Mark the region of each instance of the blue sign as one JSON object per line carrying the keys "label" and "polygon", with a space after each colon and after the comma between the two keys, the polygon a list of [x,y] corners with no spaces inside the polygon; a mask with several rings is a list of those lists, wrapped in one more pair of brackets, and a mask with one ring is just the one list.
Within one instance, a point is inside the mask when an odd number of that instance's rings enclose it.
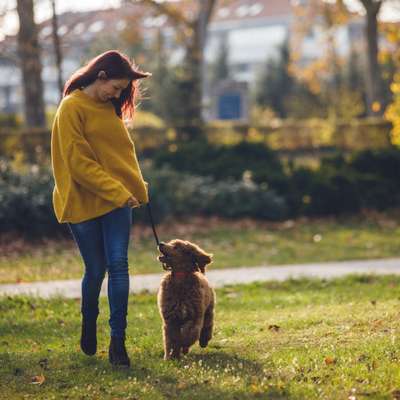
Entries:
{"label": "blue sign", "polygon": [[240,93],[230,92],[232,93],[226,93],[218,97],[218,102],[217,115],[218,119],[228,120],[233,119],[242,119],[242,101]]}

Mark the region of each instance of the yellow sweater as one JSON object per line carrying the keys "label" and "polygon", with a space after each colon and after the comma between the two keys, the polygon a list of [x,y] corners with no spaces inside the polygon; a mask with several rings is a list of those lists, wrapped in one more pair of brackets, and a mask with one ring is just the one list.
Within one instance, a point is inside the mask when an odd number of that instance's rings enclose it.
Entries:
{"label": "yellow sweater", "polygon": [[81,90],[77,89],[62,99],[53,122],[51,141],[51,151],[52,165],[55,182],[53,193],[53,206],[57,219],[60,223],[65,222],[77,223],[103,215],[112,210],[125,204],[129,197],[133,195],[140,203],[148,203],[147,186],[143,179],[137,159],[133,143],[123,122],[116,114],[112,102],[101,102],[92,98]]}

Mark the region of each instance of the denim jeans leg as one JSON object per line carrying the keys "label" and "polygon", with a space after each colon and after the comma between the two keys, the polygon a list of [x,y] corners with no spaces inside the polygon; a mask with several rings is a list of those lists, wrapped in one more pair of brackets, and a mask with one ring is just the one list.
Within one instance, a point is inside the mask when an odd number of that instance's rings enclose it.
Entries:
{"label": "denim jeans leg", "polygon": [[104,246],[108,272],[108,298],[110,309],[110,317],[109,322],[111,330],[111,336],[118,337],[125,337],[125,331],[127,324],[127,313],[129,289],[128,254],[128,249],[132,219],[132,210],[129,206],[115,209],[101,218],[103,232]]}
{"label": "denim jeans leg", "polygon": [[90,220],[75,224],[69,223],[68,225],[78,247],[84,262],[85,267],[85,271],[82,283],[82,296],[81,311],[83,316],[88,319],[97,319],[99,312],[99,296],[106,269],[106,260],[105,256],[101,222],[98,217]]}

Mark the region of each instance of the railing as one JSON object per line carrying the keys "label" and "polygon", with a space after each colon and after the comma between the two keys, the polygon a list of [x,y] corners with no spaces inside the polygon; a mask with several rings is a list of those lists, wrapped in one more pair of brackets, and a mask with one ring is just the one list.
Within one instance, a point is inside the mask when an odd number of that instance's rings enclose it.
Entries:
{"label": "railing", "polygon": [[[327,120],[277,121],[269,125],[257,126],[251,126],[245,123],[217,122],[207,124],[205,128],[205,134],[210,143],[219,144],[234,144],[244,140],[264,144],[284,155],[309,154],[317,156],[333,149],[348,151],[367,149],[387,148],[391,146],[390,136],[391,124],[383,119],[372,118],[367,119],[333,123]],[[49,130],[43,129],[16,130],[1,128],[0,133],[0,156],[11,156],[19,151],[30,161],[48,157],[50,153],[50,144],[51,134]],[[174,127],[158,128],[147,126],[139,126],[129,130],[135,143],[138,153],[148,154],[160,147],[175,147],[177,135]]]}

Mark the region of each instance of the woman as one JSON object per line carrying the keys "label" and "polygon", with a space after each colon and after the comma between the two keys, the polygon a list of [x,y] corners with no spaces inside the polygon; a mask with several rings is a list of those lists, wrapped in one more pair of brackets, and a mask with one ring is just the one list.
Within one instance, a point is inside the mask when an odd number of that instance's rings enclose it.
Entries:
{"label": "woman", "polygon": [[128,263],[127,256],[133,208],[148,202],[147,186],[142,176],[133,145],[122,118],[132,118],[138,93],[138,80],[152,74],[138,71],[128,57],[117,51],[108,51],[93,59],[72,75],[65,85],[62,100],[58,108],[53,125],[51,141],[51,155],[55,185],[53,193],[53,206],[59,223],[67,223],[79,249],[85,268],[82,284],[82,329],[80,343],[82,351],[88,355],[94,355],[97,349],[96,322],[99,311],[98,299],[106,269],[108,272],[108,297],[109,301],[111,337],[109,349],[109,360],[111,364],[129,367],[130,361],[125,348],[125,335],[129,285]]}

